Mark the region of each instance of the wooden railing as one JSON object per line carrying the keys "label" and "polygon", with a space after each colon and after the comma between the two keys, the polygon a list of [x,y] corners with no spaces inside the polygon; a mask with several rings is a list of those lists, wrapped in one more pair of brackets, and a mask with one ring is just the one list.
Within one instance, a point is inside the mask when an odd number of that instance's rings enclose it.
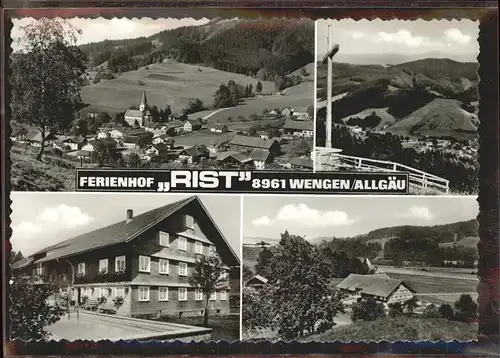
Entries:
{"label": "wooden railing", "polygon": [[367,158],[350,156],[337,153],[316,153],[319,157],[317,161],[322,167],[325,163],[328,167],[328,162],[337,162],[337,165],[341,166],[345,166],[362,171],[373,171],[396,172],[404,172],[409,174],[409,183],[424,189],[431,189],[446,193],[449,193],[449,180],[437,176],[408,166],[397,163],[387,161],[371,159]]}

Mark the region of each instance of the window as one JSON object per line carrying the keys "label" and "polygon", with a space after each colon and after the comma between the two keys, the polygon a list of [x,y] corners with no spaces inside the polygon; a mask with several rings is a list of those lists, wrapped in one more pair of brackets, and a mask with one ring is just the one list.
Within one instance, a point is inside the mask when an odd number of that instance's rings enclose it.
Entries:
{"label": "window", "polygon": [[159,262],[159,273],[162,274],[169,274],[169,260],[164,259],[160,259]]}
{"label": "window", "polygon": [[99,297],[107,297],[108,295],[108,290],[105,288],[101,288],[103,287],[99,288]]}
{"label": "window", "polygon": [[201,242],[197,241],[196,240],[195,247],[195,253],[198,254],[203,254],[203,244]]}
{"label": "window", "polygon": [[221,292],[220,290],[220,300],[222,301],[226,301],[227,299],[227,292],[226,290],[222,290]]}
{"label": "window", "polygon": [[142,272],[150,272],[150,257],[146,256],[139,256],[139,271]]}
{"label": "window", "polygon": [[178,271],[179,276],[187,276],[187,263],[183,262],[179,262]]}
{"label": "window", "polygon": [[148,286],[139,286],[138,289],[138,296],[139,294],[138,300],[141,301],[149,301],[150,299],[150,290]]}
{"label": "window", "polygon": [[168,287],[159,287],[159,296],[158,300],[161,301],[168,301],[169,297],[168,291]]}
{"label": "window", "polygon": [[124,297],[125,295],[124,290],[125,292],[124,287],[116,287],[115,290],[115,297]]}
{"label": "window", "polygon": [[159,245],[161,246],[168,247],[169,245],[169,233],[159,231]]}
{"label": "window", "polygon": [[81,275],[85,275],[85,263],[79,263],[78,266],[78,274]]}
{"label": "window", "polygon": [[37,263],[35,273],[35,275],[42,276],[43,276],[43,264],[41,263]]}
{"label": "window", "polygon": [[126,259],[125,255],[121,255],[123,256],[119,256],[115,257],[115,271],[117,272],[121,271],[125,271],[125,265]]}
{"label": "window", "polygon": [[213,292],[211,296],[210,297],[210,301],[216,301],[216,296],[217,296],[216,292]]}
{"label": "window", "polygon": [[187,251],[187,239],[183,237],[179,237],[179,250]]}
{"label": "window", "polygon": [[203,298],[202,290],[200,289],[195,289],[195,300],[197,301],[201,301]]}
{"label": "window", "polygon": [[181,301],[187,301],[187,288],[179,288],[178,291],[178,300]]}
{"label": "window", "polygon": [[223,280],[227,280],[227,271],[222,271],[221,275],[221,279]]}
{"label": "window", "polygon": [[194,229],[194,225],[195,221],[193,217],[189,215],[185,215],[184,219],[185,223],[185,227],[187,228]]}
{"label": "window", "polygon": [[108,272],[108,259],[101,259],[99,262],[99,272]]}

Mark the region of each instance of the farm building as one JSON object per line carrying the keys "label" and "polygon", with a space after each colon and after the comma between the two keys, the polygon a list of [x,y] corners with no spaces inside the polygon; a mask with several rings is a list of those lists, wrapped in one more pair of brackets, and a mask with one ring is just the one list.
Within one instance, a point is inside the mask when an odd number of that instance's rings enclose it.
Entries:
{"label": "farm building", "polygon": [[254,150],[250,153],[250,157],[253,159],[255,167],[255,168],[260,170],[265,169],[266,164],[270,163],[272,160],[272,158],[269,152],[260,150]]}
{"label": "farm building", "polygon": [[296,108],[292,108],[292,117],[293,117],[299,120],[306,120],[310,119],[309,116],[309,114],[307,108],[303,107],[294,107]]}
{"label": "farm building", "polygon": [[290,164],[291,168],[295,169],[304,170],[312,170],[313,168],[313,160],[309,158],[308,158],[295,157],[290,160]]}
{"label": "farm building", "polygon": [[239,135],[235,135],[228,143],[231,148],[236,151],[241,150],[249,151],[258,150],[268,151],[272,155],[277,155],[281,152],[281,148],[279,142],[275,139],[262,139],[258,137],[254,137]]}
{"label": "farm building", "polygon": [[240,168],[248,165],[253,166],[253,159],[247,155],[243,153],[235,152],[222,152],[216,159],[219,165],[223,165],[232,168]]}
{"label": "farm building", "polygon": [[96,138],[99,139],[107,139],[111,137],[111,135],[109,131],[107,130],[101,130],[97,132],[97,134]]}
{"label": "farm building", "polygon": [[283,133],[286,134],[291,135],[295,137],[313,137],[314,133],[313,121],[304,121],[289,119],[287,119],[283,127]]}
{"label": "farm building", "polygon": [[401,302],[406,301],[414,296],[415,292],[411,287],[402,280],[396,279],[391,279],[387,274],[374,274],[366,275],[350,274],[347,278],[342,281],[336,286],[339,290],[347,293],[360,295],[363,298],[373,298],[378,301],[386,303]]}
{"label": "farm building", "polygon": [[288,107],[284,107],[286,108],[281,109],[281,111],[280,111],[282,116],[289,117],[292,115],[292,110]]}
{"label": "farm building", "polygon": [[101,144],[112,146],[116,146],[117,144],[115,140],[111,139],[108,139],[104,140],[90,140],[80,148],[84,151],[93,152],[97,150]]}
{"label": "farm building", "polygon": [[53,143],[54,148],[57,148],[63,151],[72,151],[80,149],[84,146],[87,141],[85,137],[71,137],[67,138],[61,138],[57,140]]}
{"label": "farm building", "polygon": [[153,145],[150,145],[145,148],[145,153],[148,154],[161,155],[166,153],[170,148],[168,145],[164,144],[157,144]]}
{"label": "farm building", "polygon": [[[79,304],[84,302],[115,310],[117,314],[131,316],[158,314],[201,314],[205,306],[204,298],[201,291],[192,288],[187,280],[193,269],[198,255],[208,255],[214,251],[220,256],[226,268],[224,278],[210,302],[210,309],[227,314],[230,309],[229,293],[231,288],[229,272],[240,266],[240,261],[234,252],[199,198],[194,196],[152,210],[135,216],[132,209],[127,210],[123,220],[51,246],[37,252],[27,258],[12,264],[11,269],[21,274],[28,275],[36,282],[51,282],[56,284],[63,290],[69,289],[72,300]],[[98,304],[98,300],[106,301]]]}
{"label": "farm building", "polygon": [[127,109],[124,115],[124,119],[128,124],[128,125],[133,127],[137,125],[143,127],[144,123],[151,120],[152,118],[150,111],[148,110],[148,106],[146,93],[147,92],[143,91],[141,102],[138,110],[132,109]]}
{"label": "farm building", "polygon": [[208,151],[206,152],[202,150],[195,146],[187,148],[186,148],[182,150],[179,154],[179,159],[188,161],[186,162],[190,164],[199,162],[202,158],[208,158]]}
{"label": "farm building", "polygon": [[[38,130],[34,130],[36,131],[31,131],[26,135],[25,140],[27,142],[32,146],[36,147],[40,147],[41,145],[42,139],[42,135],[40,131]],[[47,131],[45,134],[45,139],[44,141],[45,145],[52,145],[53,141],[57,138],[56,137],[52,131]]]}
{"label": "farm building", "polygon": [[28,132],[25,128],[21,127],[18,128],[14,129],[13,129],[10,135],[11,140],[14,141],[24,141]]}
{"label": "farm building", "polygon": [[155,144],[161,144],[159,143],[166,144],[172,146],[174,145],[175,141],[175,140],[168,135],[167,134],[163,134],[153,138],[152,143]]}
{"label": "farm building", "polygon": [[202,124],[201,120],[196,119],[194,120],[188,120],[184,123],[183,127],[183,131],[187,133],[194,131],[199,130],[202,128]]}
{"label": "farm building", "polygon": [[245,282],[245,286],[258,289],[261,288],[268,283],[268,279],[267,279],[262,276],[257,274],[253,277]]}
{"label": "farm building", "polygon": [[224,124],[218,123],[214,123],[209,126],[210,131],[213,132],[219,133],[228,132],[228,126]]}

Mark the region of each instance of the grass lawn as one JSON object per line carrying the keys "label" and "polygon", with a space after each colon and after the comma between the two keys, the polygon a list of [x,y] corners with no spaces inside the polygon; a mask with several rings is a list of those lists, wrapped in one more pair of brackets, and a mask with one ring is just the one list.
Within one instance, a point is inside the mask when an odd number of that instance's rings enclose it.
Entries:
{"label": "grass lawn", "polygon": [[[213,329],[211,335],[211,339],[216,341],[219,340],[225,340],[230,341],[239,340],[240,319],[239,315],[228,315],[226,316],[209,316],[208,327]],[[169,317],[165,319],[167,322],[203,327],[203,316],[196,316],[192,317]]]}
{"label": "grass lawn", "polygon": [[432,319],[401,317],[389,317],[369,322],[360,321],[348,326],[338,326],[324,333],[314,335],[307,337],[306,341],[331,341],[335,340],[346,341],[360,341],[364,340],[369,341],[385,340],[389,341],[404,340],[429,340],[433,341],[440,340],[472,340],[476,339],[478,327],[476,323],[466,323],[438,318]]}

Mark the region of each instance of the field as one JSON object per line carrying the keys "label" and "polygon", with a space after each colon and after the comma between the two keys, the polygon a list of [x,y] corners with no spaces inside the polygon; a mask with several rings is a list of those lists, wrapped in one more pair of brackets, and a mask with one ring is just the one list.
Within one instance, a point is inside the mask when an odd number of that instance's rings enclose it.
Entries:
{"label": "field", "polygon": [[[130,105],[138,106],[143,92],[146,91],[149,104],[160,108],[166,105],[170,105],[174,113],[179,112],[193,99],[198,98],[207,106],[211,106],[213,102],[213,95],[220,85],[232,80],[244,86],[251,84],[255,87],[257,80],[251,77],[239,74],[222,71],[207,67],[178,63],[172,60],[168,60],[160,64],[153,64],[135,71],[126,72],[118,75],[116,79],[110,80],[103,80],[99,83],[87,86],[82,89],[82,99],[84,103],[90,104],[92,109],[113,113],[125,111]],[[222,118],[242,116],[249,116],[250,114],[261,113],[264,108],[274,108],[288,105],[305,106],[312,104],[313,82],[305,82],[300,85],[290,89],[282,96],[278,95],[264,96],[249,100],[240,106],[222,111],[213,117],[213,121],[218,121]],[[274,93],[274,83],[261,81],[263,86],[262,93]],[[197,113],[196,117],[210,115],[210,110]]]}
{"label": "field", "polygon": [[471,274],[476,270],[471,269],[439,268],[429,268],[429,271],[418,271],[418,269],[383,267],[382,271],[387,273],[392,278],[404,280],[408,285],[416,291],[418,299],[439,304],[444,302],[453,303],[458,299],[461,294],[468,294],[477,300],[477,294],[476,289],[479,282],[475,274]]}
{"label": "field", "polygon": [[234,136],[235,132],[218,133],[214,133],[207,130],[203,130],[201,131],[197,131],[187,134],[174,137],[176,145],[188,146],[192,146],[200,144],[208,145],[213,144],[224,142],[231,139]]}

